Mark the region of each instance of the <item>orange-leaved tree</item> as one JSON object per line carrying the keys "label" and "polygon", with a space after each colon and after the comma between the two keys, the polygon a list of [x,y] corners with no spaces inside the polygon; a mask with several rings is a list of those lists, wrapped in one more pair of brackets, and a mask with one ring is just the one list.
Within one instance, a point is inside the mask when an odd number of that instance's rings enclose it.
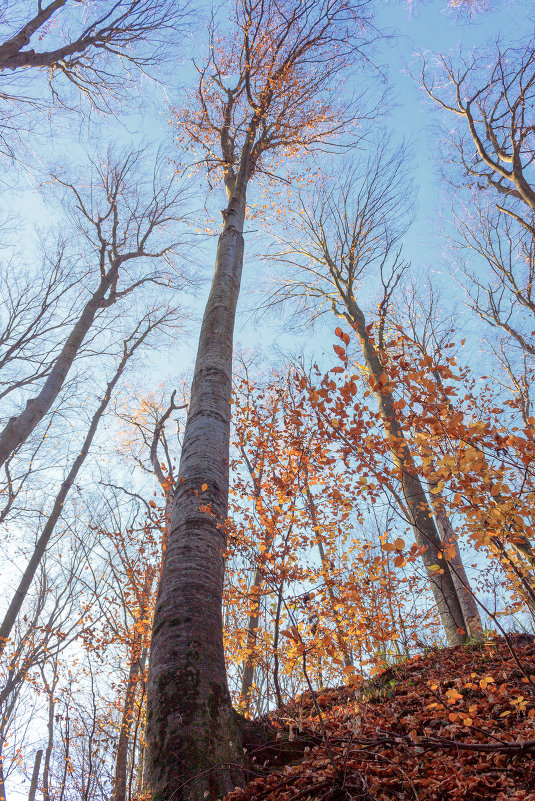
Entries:
{"label": "orange-leaved tree", "polygon": [[[295,277],[285,285],[284,292],[297,296],[314,311],[327,307],[348,323],[356,334],[363,363],[369,382],[369,392],[375,397],[380,421],[386,435],[388,450],[396,468],[401,491],[397,496],[414,533],[449,643],[453,645],[463,642],[467,635],[481,636],[481,625],[470,595],[456,581],[449,564],[444,560],[442,539],[410,448],[400,421],[394,396],[397,378],[391,364],[387,366],[385,347],[385,327],[396,290],[408,268],[401,255],[401,241],[411,218],[406,199],[410,189],[404,174],[404,151],[390,152],[383,142],[364,164],[357,164],[348,169],[341,181],[324,179],[315,187],[313,196],[302,197],[302,206],[295,214],[300,233],[299,240],[285,240],[279,258],[295,267]],[[380,289],[378,313],[369,323],[359,293],[363,286],[378,281]],[[328,402],[331,379],[326,379],[321,391],[327,394],[319,402],[319,409]],[[349,407],[357,387],[349,379],[345,393]],[[337,352],[345,361],[345,348],[337,344]],[[349,345],[349,334],[342,333],[343,342]]]}
{"label": "orange-leaved tree", "polygon": [[[236,449],[232,470],[227,579],[225,591],[225,647],[235,696],[244,714],[264,713],[273,699],[279,705],[306,687],[302,662],[306,655],[307,675],[314,687],[360,679],[361,675],[409,653],[416,640],[424,640],[427,624],[437,627],[434,613],[411,601],[414,589],[420,590],[422,582],[408,571],[400,572],[396,564],[403,541],[394,535],[396,549],[391,548],[382,530],[374,536],[364,524],[360,474],[348,460],[341,460],[337,431],[319,421],[306,393],[299,390],[300,379],[292,369],[252,381],[249,375],[237,382],[233,398],[234,445]],[[394,527],[391,514],[385,523],[390,535]]]}

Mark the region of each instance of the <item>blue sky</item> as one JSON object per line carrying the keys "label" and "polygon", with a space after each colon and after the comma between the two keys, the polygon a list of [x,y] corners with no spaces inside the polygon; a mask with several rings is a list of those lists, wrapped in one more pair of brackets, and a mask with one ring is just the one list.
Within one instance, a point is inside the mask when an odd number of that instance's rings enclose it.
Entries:
{"label": "blue sky", "polygon": [[[453,305],[460,290],[447,276],[440,230],[447,215],[447,205],[436,167],[440,143],[436,138],[431,124],[437,116],[409,74],[415,55],[423,51],[448,52],[459,47],[468,48],[489,43],[499,35],[507,42],[522,38],[532,26],[533,3],[522,0],[495,2],[495,9],[475,17],[473,21],[461,21],[446,9],[446,0],[414,1],[412,10],[403,0],[376,3],[376,20],[379,28],[387,29],[393,36],[378,47],[378,61],[387,67],[393,106],[386,123],[393,140],[405,140],[412,146],[414,172],[419,189],[416,220],[405,242],[405,253],[416,269],[432,270],[438,279],[443,281],[445,305]],[[251,326],[246,309],[251,307],[251,296],[248,292],[255,280],[254,271],[263,268],[246,257],[244,291],[240,304],[236,340],[242,348],[261,347],[267,361],[277,359],[276,346],[289,350],[293,344],[306,346],[307,353],[320,357],[325,350],[331,363],[334,319],[326,320],[312,337],[310,333],[298,338],[282,329],[280,318],[266,321],[256,327]],[[131,114],[124,125],[109,122],[100,126],[93,138],[93,145],[100,146],[110,138],[117,141],[170,139],[171,133],[166,121],[171,94],[155,89],[153,106]],[[147,388],[165,378],[171,382],[190,368],[195,355],[200,316],[213,266],[215,239],[206,246],[202,272],[205,282],[194,305],[197,318],[190,324],[191,336],[170,350],[155,367],[151,353],[151,371],[145,371],[143,386]],[[45,225],[54,220],[49,207],[41,201],[36,191],[27,189],[9,197],[9,204],[30,229],[34,223]],[[61,160],[67,151],[72,155],[80,152],[80,144],[69,139],[70,131],[64,129],[54,140],[54,149],[45,154],[47,161]],[[194,74],[186,62],[172,73],[178,76],[177,83],[186,82]],[[206,184],[200,175],[198,179],[203,201]],[[194,35],[193,39],[204,38],[203,25]],[[221,194],[213,199],[216,209],[222,206]],[[12,798],[27,796],[26,786],[19,797],[15,791]]]}
{"label": "blue sky", "polygon": [[[411,5],[403,0],[388,0],[375,4],[376,23],[391,37],[379,43],[375,59],[387,71],[390,88],[391,110],[384,122],[393,143],[403,140],[409,144],[412,152],[412,167],[418,189],[416,219],[404,243],[405,256],[420,274],[430,274],[445,287],[444,302],[451,306],[462,294],[457,285],[449,279],[442,236],[449,216],[449,202],[438,174],[438,159],[442,146],[432,125],[442,118],[409,74],[413,68],[417,73],[417,56],[421,53],[447,53],[488,44],[499,36],[506,42],[522,39],[529,27],[534,4],[525,0],[496,0],[493,10],[475,15],[472,19],[460,18],[447,8],[446,0],[415,0]],[[73,128],[64,122],[54,133],[53,146],[43,152],[45,164],[62,163],[68,154],[72,162],[84,147],[101,149],[109,142],[172,141],[173,132],[167,122],[170,104],[178,98],[180,89],[195,79],[188,52],[205,40],[203,21],[193,31],[177,64],[162,73],[163,84],[150,90],[153,103],[122,117],[121,122],[103,121],[95,128],[89,145],[73,141]],[[280,329],[280,317],[265,320],[254,328],[250,323],[250,311],[257,301],[250,291],[257,284],[256,277],[263,269],[258,263],[252,263],[250,249],[246,256],[243,293],[240,303],[236,337],[239,345],[246,348],[261,347],[267,359],[277,360],[277,347],[305,346],[308,353],[320,356],[323,350],[331,354],[333,320],[325,320],[312,338],[309,331],[303,338]],[[199,274],[199,293],[193,305],[197,320],[190,324],[191,335],[181,344],[172,347],[172,358],[165,357],[161,369],[148,380],[173,379],[177,374],[189,369],[194,358],[199,321],[212,270],[216,241],[205,243]],[[28,230],[36,222],[42,226],[54,221],[48,203],[41,200],[34,189],[20,193],[17,202],[10,196],[10,206],[20,211]],[[215,188],[209,204],[219,210],[223,200],[222,188]],[[206,182],[200,173],[197,178],[201,206],[206,198]],[[173,87],[165,86],[167,79],[172,79]]]}

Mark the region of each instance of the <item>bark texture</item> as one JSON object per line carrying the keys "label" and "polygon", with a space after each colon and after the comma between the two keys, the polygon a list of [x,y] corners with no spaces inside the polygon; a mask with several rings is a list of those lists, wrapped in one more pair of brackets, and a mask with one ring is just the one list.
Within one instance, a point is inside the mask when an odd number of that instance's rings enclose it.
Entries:
{"label": "bark texture", "polygon": [[224,227],[219,239],[214,277],[202,324],[171,522],[171,530],[166,551],[154,617],[147,695],[147,734],[149,778],[153,801],[202,801],[224,797],[240,777],[239,756],[241,750],[235,714],[232,708],[227,682],[223,647],[221,602],[223,590],[225,537],[224,524],[228,509],[230,412],[234,318],[240,285],[243,257],[243,229],[245,209],[245,189],[233,192],[224,215]]}

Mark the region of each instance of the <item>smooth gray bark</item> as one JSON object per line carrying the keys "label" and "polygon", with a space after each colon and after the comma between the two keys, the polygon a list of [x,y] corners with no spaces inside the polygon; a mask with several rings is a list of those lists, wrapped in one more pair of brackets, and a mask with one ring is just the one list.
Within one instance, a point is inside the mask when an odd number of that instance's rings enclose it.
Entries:
{"label": "smooth gray bark", "polygon": [[43,754],[42,748],[36,752],[30,787],[29,792],[28,801],[35,801],[35,796],[36,794],[39,775],[41,761]]}
{"label": "smooth gray bark", "polygon": [[454,558],[449,560],[453,582],[455,586],[467,628],[467,635],[471,638],[479,641],[484,639],[483,628],[476,599],[471,589],[468,577],[465,570],[456,536],[454,530],[437,493],[433,493],[431,502],[433,509],[438,531],[444,543],[454,548],[455,552]]}
{"label": "smooth gray bark", "polygon": [[2,755],[0,750],[0,801],[7,801],[7,798],[5,784],[3,768],[3,760]]}
{"label": "smooth gray bark", "polygon": [[230,412],[234,319],[240,286],[244,247],[245,185],[240,189],[238,184],[224,213],[224,227],[219,239],[214,276],[202,323],[171,521],[171,530],[165,555],[154,618],[147,693],[147,735],[149,780],[153,801],[203,801],[222,797],[231,789],[241,774],[236,767],[241,749],[227,682],[222,635],[222,603],[226,538],[224,525],[228,510]]}
{"label": "smooth gray bark", "polygon": [[46,681],[43,672],[43,678],[48,696],[47,743],[43,768],[42,787],[43,801],[50,801],[51,797],[50,778],[50,773],[51,761],[54,744],[54,732],[55,710],[56,703],[55,692],[59,678],[57,657],[55,658],[53,678],[50,685]]}

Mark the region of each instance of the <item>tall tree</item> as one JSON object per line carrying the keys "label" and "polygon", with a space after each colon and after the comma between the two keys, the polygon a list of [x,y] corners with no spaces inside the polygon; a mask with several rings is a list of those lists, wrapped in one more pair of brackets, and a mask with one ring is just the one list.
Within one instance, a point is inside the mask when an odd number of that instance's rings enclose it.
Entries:
{"label": "tall tree", "polygon": [[457,187],[470,187],[472,196],[460,207],[456,201],[457,230],[459,242],[478,254],[488,266],[489,281],[472,269],[467,271],[469,280],[468,288],[472,307],[486,323],[502,331],[509,340],[531,356],[535,356],[533,333],[535,310],[533,283],[535,256],[535,182],[533,178],[534,151],[532,125],[535,96],[535,49],[532,38],[516,47],[502,48],[500,44],[488,50],[461,58],[457,64],[450,58],[439,56],[433,66],[423,63],[421,82],[427,95],[458,121],[448,132],[450,151],[448,179]]}
{"label": "tall tree", "polygon": [[[55,180],[65,186],[72,209],[73,228],[78,231],[89,265],[87,273],[93,285],[76,315],[70,315],[72,327],[65,338],[37,373],[32,371],[38,387],[26,386],[28,395],[25,406],[12,415],[0,432],[0,466],[19,449],[53,406],[90,332],[99,321],[102,314],[136,290],[153,285],[168,286],[178,278],[177,288],[184,285],[184,279],[170,268],[179,240],[166,232],[182,217],[184,190],[177,185],[173,177],[163,176],[161,159],[156,160],[151,178],[140,179],[137,171],[143,171],[143,152],[131,152],[117,159],[110,154],[95,163],[89,186],[84,191],[61,176],[54,176]],[[11,349],[10,358],[24,356],[26,342],[19,339]],[[42,304],[49,303],[49,283],[44,286]]]}
{"label": "tall tree", "polygon": [[32,582],[62,513],[65,502],[88,455],[100,423],[114,394],[115,389],[132,357],[152,333],[174,316],[173,312],[166,310],[157,310],[161,313],[149,312],[139,323],[133,332],[123,343],[123,352],[113,376],[107,384],[103,397],[94,413],[80,450],[61,484],[50,513],[37,540],[32,554],[24,571],[0,626],[0,655],[5,648]]}
{"label": "tall tree", "polygon": [[[486,276],[471,267],[464,268],[469,304],[479,316],[501,336],[501,342],[494,349],[511,380],[513,393],[519,398],[524,425],[529,425],[531,400],[528,380],[535,366],[535,300],[533,294],[533,282],[535,274],[535,182],[533,176],[534,151],[532,122],[535,103],[535,48],[531,37],[516,46],[503,48],[499,42],[487,51],[461,58],[457,64],[450,58],[438,57],[434,69],[424,63],[420,82],[430,98],[459,122],[449,135],[453,173],[449,177],[454,185],[469,186],[472,192],[461,213],[456,212],[457,240],[482,259],[488,271]],[[530,564],[535,564],[535,554],[531,540],[521,531],[517,531],[518,544]]]}
{"label": "tall tree", "polygon": [[274,169],[277,159],[302,154],[348,130],[355,118],[355,111],[338,103],[341,74],[358,60],[366,33],[366,2],[343,0],[238,0],[232,16],[232,30],[222,40],[213,35],[206,64],[200,68],[196,107],[177,112],[177,122],[190,140],[205,148],[207,167],[223,178],[227,196],[212,285],[202,323],[168,543],[155,613],[149,668],[147,709],[150,787],[155,801],[217,799],[230,789],[240,774],[240,744],[227,684],[223,648],[221,605],[223,589],[225,536],[224,525],[227,514],[233,327],[242,271],[247,188],[252,178]]}
{"label": "tall tree", "polygon": [[[422,557],[448,641],[451,645],[461,643],[470,632],[470,618],[475,610],[465,616],[450,568],[443,555],[443,543],[411,452],[399,421],[393,396],[394,387],[384,356],[384,335],[388,312],[397,286],[407,268],[402,259],[400,241],[408,223],[408,210],[405,195],[407,188],[403,173],[403,152],[391,153],[382,145],[370,157],[361,174],[356,164],[339,185],[331,186],[327,180],[315,190],[313,199],[303,199],[302,210],[298,215],[302,236],[298,244],[287,242],[280,258],[298,267],[300,271],[289,285],[289,292],[298,295],[308,304],[330,307],[337,316],[347,321],[356,332],[369,378],[370,390],[375,396],[394,462],[397,466],[404,502],[417,543],[422,549]],[[364,282],[372,282],[375,276],[379,280],[382,291],[374,333],[366,318],[358,293]],[[481,628],[476,609],[474,633]]]}

